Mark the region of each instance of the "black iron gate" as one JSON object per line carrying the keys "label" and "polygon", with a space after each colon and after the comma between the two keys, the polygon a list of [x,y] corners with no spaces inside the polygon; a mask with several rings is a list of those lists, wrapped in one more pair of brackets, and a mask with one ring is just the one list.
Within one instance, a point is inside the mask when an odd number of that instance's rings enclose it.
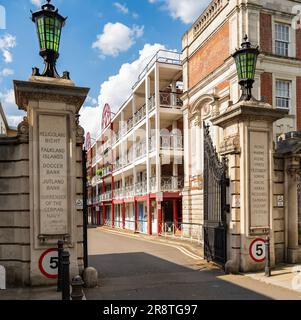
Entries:
{"label": "black iron gate", "polygon": [[208,125],[207,127],[204,122],[204,250],[205,258],[209,261],[213,261],[219,264],[224,265],[227,259],[227,224],[226,220],[227,202],[227,198],[226,194],[229,181],[227,178],[227,163],[225,158],[220,161],[217,154],[216,149],[213,145]]}

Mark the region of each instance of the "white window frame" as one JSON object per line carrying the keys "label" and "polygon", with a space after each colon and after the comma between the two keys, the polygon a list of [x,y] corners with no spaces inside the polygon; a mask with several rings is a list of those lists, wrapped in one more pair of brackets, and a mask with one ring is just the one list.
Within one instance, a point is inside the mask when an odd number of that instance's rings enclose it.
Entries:
{"label": "white window frame", "polygon": [[289,117],[293,117],[296,118],[296,102],[297,104],[296,97],[296,77],[294,76],[288,76],[288,74],[287,73],[283,73],[279,72],[277,73],[273,73],[273,104],[274,108],[277,108],[276,103],[276,80],[290,81],[291,82],[290,93],[291,97],[289,113]]}
{"label": "white window frame", "polygon": [[[290,30],[291,26],[287,24],[279,22],[275,22],[274,27],[274,37],[275,37],[274,41],[275,53],[276,54],[280,56],[289,57],[290,51],[291,38],[291,34]],[[287,28],[288,34],[288,40],[286,41],[282,39],[276,38],[276,33],[277,35],[276,29],[277,31],[277,26],[282,26],[286,28]],[[278,42],[282,43],[287,44],[287,54],[282,54],[278,52],[277,51],[277,42]]]}
{"label": "white window frame", "polygon": [[295,33],[293,28],[292,27],[292,22],[291,18],[286,18],[282,16],[273,15],[272,18],[272,40],[273,54],[277,55],[276,54],[276,27],[275,29],[276,24],[283,24],[288,26],[289,28],[289,41],[288,52],[288,56],[284,56],[278,55],[280,57],[289,57],[293,58],[296,57],[296,33]]}
{"label": "white window frame", "polygon": [[[275,83],[275,107],[278,109],[283,109],[291,111],[292,107],[292,82],[291,80],[276,78]],[[280,96],[277,95],[277,82],[281,82],[280,81],[288,84],[289,95],[288,97]],[[280,99],[288,99],[289,104],[288,107],[282,107],[277,105],[277,101],[278,97]]]}

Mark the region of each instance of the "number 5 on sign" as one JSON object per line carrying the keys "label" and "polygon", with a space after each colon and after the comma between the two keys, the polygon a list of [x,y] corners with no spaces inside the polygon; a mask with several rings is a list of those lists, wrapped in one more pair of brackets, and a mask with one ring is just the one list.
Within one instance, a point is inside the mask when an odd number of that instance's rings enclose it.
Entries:
{"label": "number 5 on sign", "polygon": [[49,249],[42,254],[39,260],[39,268],[42,274],[46,277],[52,279],[54,279],[58,277],[58,250],[56,249]]}
{"label": "number 5 on sign", "polygon": [[259,263],[264,261],[266,257],[265,246],[265,240],[261,238],[256,238],[250,245],[249,252],[250,256],[255,262],[259,262]]}

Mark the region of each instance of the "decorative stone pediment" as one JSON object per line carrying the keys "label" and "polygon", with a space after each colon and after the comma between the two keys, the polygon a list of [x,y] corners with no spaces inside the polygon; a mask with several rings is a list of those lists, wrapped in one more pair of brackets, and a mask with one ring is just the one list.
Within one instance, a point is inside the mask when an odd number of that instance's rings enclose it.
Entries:
{"label": "decorative stone pediment", "polygon": [[221,155],[232,154],[237,154],[241,152],[240,143],[240,137],[238,133],[237,135],[236,135],[225,137],[223,142],[221,143],[219,152],[220,152]]}
{"label": "decorative stone pediment", "polygon": [[197,114],[198,114],[202,116],[202,118],[210,116],[211,111],[212,112],[214,104],[215,106],[216,104],[217,97],[212,95],[203,95],[193,103],[191,107],[191,113],[193,116]]}

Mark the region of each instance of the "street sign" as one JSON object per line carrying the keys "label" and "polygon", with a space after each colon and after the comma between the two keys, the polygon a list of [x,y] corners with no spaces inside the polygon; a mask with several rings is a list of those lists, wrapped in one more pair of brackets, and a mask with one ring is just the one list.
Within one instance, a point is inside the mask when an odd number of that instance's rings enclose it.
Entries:
{"label": "street sign", "polygon": [[0,265],[0,290],[5,290],[6,288],[6,271],[4,267],[5,266]]}
{"label": "street sign", "polygon": [[82,210],[83,208],[83,200],[81,199],[77,199],[76,202],[76,206],[78,210]]}
{"label": "street sign", "polygon": [[250,243],[249,253],[251,257],[254,261],[259,263],[264,261],[266,257],[265,246],[265,240],[261,238],[255,238],[257,239],[253,240],[251,244]]}
{"label": "street sign", "polygon": [[39,268],[42,274],[46,277],[52,279],[54,279],[58,277],[58,250],[55,248],[46,251],[42,254],[39,260]]}
{"label": "street sign", "polygon": [[163,192],[159,192],[156,194],[156,198],[157,202],[162,202],[163,200],[163,196],[164,198]]}

